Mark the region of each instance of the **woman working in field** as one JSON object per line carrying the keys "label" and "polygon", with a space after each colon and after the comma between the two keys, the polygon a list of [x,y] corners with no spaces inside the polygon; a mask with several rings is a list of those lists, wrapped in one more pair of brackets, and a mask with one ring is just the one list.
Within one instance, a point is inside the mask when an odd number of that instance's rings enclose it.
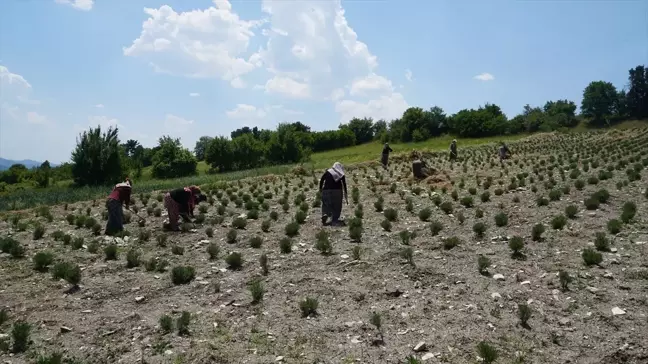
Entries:
{"label": "woman working in field", "polygon": [[127,177],[125,182],[120,183],[115,186],[107,199],[106,206],[108,213],[108,220],[105,231],[105,235],[111,236],[119,232],[123,231],[123,204],[129,210],[131,190],[131,182]]}
{"label": "woman working in field", "polygon": [[329,216],[332,217],[331,225],[340,225],[339,219],[341,214],[344,196],[348,205],[347,183],[346,185],[345,172],[341,163],[337,162],[325,172],[321,178],[319,186],[319,190],[322,195],[322,224],[326,225]]}
{"label": "woman working in field", "polygon": [[195,205],[206,200],[206,196],[202,195],[198,186],[191,186],[189,187],[179,188],[166,193],[164,200],[164,205],[168,213],[169,223],[164,225],[165,229],[173,231],[179,231],[178,222],[179,218],[182,217],[183,221],[188,222],[192,220],[189,218],[194,216],[193,212]]}

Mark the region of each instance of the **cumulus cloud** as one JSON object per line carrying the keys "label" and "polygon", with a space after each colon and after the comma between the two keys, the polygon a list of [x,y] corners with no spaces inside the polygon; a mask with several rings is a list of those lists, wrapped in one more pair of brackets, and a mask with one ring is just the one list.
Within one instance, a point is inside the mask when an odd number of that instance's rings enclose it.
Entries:
{"label": "cumulus cloud", "polygon": [[474,79],[481,81],[491,81],[495,79],[495,78],[492,74],[488,73],[481,73],[481,74],[474,76]]}
{"label": "cumulus cloud", "polygon": [[212,77],[232,82],[233,87],[242,86],[242,81],[237,79],[260,66],[259,56],[248,52],[250,40],[255,34],[253,30],[262,22],[242,20],[233,10],[228,0],[214,0],[212,6],[206,9],[177,12],[170,6],[164,5],[157,9],[145,8],[144,12],[150,17],[143,23],[140,36],[132,42],[130,46],[123,49],[124,55],[141,58],[153,66],[156,71],[201,78]]}
{"label": "cumulus cloud", "polygon": [[61,4],[67,5],[79,10],[86,11],[87,11],[91,10],[94,4],[94,0],[55,0],[56,3]]}
{"label": "cumulus cloud", "polygon": [[265,110],[259,109],[253,105],[243,104],[237,104],[235,108],[231,110],[225,111],[228,118],[244,121],[250,121],[263,119],[267,114]]}
{"label": "cumulus cloud", "polygon": [[[313,0],[294,1],[276,0],[262,0],[261,9],[265,16],[263,20],[243,20],[233,9],[228,0],[214,0],[209,8],[179,12],[167,5],[155,9],[149,8],[143,9],[149,17],[143,24],[140,35],[123,51],[126,56],[138,57],[150,64],[155,71],[190,77],[214,77],[229,82],[232,88],[247,88],[246,77],[266,77],[260,82],[255,80],[253,88],[263,90],[272,97],[302,100],[329,101],[342,118],[348,120],[348,115],[384,118],[400,116],[408,106],[402,94],[396,91],[391,81],[379,73],[377,56],[372,53],[348,22],[340,0],[325,1]],[[268,113],[268,108],[240,109],[241,104],[226,114],[231,117],[240,114],[258,118],[260,113]],[[255,37],[261,38],[261,48],[251,47]]]}
{"label": "cumulus cloud", "polygon": [[11,72],[7,67],[0,65],[0,100],[7,103],[14,102],[24,102],[31,103],[29,97],[32,90],[31,84],[21,75]]}
{"label": "cumulus cloud", "polygon": [[187,119],[171,114],[166,114],[164,122],[164,126],[166,131],[174,133],[185,133],[194,122],[195,121]]}
{"label": "cumulus cloud", "polygon": [[[115,118],[111,118],[107,116],[101,115],[102,116],[97,115],[88,116],[88,122],[89,126],[95,128],[98,126],[100,126],[102,130],[107,130],[111,127],[115,128],[116,127],[120,129],[123,128],[123,125],[119,123],[119,120]],[[81,127],[77,127],[78,130]]]}
{"label": "cumulus cloud", "polygon": [[26,115],[26,119],[28,123],[38,125],[45,125],[50,124],[50,122],[47,117],[38,113],[33,111],[29,111]]}

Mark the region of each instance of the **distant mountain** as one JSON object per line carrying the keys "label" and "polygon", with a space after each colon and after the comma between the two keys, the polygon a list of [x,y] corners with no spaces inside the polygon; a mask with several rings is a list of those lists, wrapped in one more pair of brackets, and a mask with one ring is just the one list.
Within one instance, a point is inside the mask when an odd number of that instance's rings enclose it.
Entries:
{"label": "distant mountain", "polygon": [[[44,162],[40,162],[31,160],[10,160],[2,158],[0,158],[0,171],[3,171],[9,169],[12,165],[17,164],[23,164],[29,169],[36,167],[38,167]],[[51,167],[53,167],[57,166],[57,164],[51,163]]]}

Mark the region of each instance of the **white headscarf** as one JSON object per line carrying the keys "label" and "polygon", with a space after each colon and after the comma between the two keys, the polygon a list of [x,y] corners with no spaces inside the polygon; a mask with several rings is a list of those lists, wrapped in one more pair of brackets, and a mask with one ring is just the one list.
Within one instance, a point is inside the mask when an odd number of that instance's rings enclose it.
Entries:
{"label": "white headscarf", "polygon": [[344,168],[342,164],[338,162],[335,162],[332,168],[331,168],[327,170],[332,176],[335,182],[337,182],[342,179],[345,175],[345,173]]}

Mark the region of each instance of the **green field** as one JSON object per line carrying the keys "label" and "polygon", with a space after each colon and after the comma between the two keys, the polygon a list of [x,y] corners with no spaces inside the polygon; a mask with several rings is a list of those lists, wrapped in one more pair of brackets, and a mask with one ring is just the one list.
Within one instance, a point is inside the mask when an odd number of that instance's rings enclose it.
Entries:
{"label": "green field", "polygon": [[[59,181],[56,186],[45,189],[39,189],[27,188],[0,195],[0,211],[27,209],[41,205],[51,205],[103,198],[110,192],[110,186],[75,188],[68,187],[72,181]],[[201,185],[218,181],[228,181],[271,174],[284,174],[292,170],[296,165],[271,166],[256,169],[218,174],[209,174],[209,165],[204,162],[198,162],[198,176],[164,180],[152,179],[150,167],[144,169],[142,178],[133,180],[136,193],[142,193],[160,190],[165,190],[192,184]],[[347,165],[370,161],[378,161],[382,150],[382,143],[375,142],[356,146],[313,154],[310,161],[302,165],[308,170],[314,169],[319,170],[327,168],[337,161]],[[407,153],[413,150],[438,151],[448,150],[450,143],[455,137],[451,136],[443,136],[418,143],[411,143],[391,144],[394,154]],[[458,138],[459,154],[463,148],[502,141],[515,141],[530,135],[519,135],[469,139],[467,138]],[[639,121],[635,120],[616,124],[614,128],[625,129],[635,127],[646,127],[648,121]],[[583,126],[578,126],[571,132],[584,132],[591,130]]]}

